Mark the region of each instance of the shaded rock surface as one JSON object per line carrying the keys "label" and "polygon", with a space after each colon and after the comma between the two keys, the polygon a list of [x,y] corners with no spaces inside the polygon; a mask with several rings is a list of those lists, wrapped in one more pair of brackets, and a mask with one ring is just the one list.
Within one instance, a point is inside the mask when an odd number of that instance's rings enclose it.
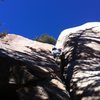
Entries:
{"label": "shaded rock surface", "polygon": [[38,42],[27,39],[21,36],[16,35],[12,34],[7,34],[5,35],[0,35],[0,100],[67,100],[69,99],[69,95],[59,77],[59,68],[55,62],[50,52],[53,46],[48,44]]}
{"label": "shaded rock surface", "polygon": [[65,70],[65,74],[67,74],[66,77],[65,82],[67,86],[67,88],[69,88],[70,93],[72,100],[100,100],[100,22],[90,22],[92,23],[87,23],[81,26],[64,30],[60,35],[57,42],[56,47],[58,48],[62,48],[63,51],[65,55],[65,65],[66,63]]}

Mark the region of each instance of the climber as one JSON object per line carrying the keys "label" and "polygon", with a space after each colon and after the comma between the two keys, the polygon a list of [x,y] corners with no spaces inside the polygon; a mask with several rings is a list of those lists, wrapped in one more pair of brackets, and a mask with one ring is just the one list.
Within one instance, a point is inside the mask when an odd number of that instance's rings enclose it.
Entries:
{"label": "climber", "polygon": [[54,47],[52,49],[52,54],[54,58],[56,58],[60,57],[61,53],[61,49],[56,49],[58,48]]}
{"label": "climber", "polygon": [[66,66],[65,59],[65,55],[62,51],[62,50],[55,47],[53,47],[52,50],[52,54],[57,64],[60,65],[60,77],[62,80],[63,82],[65,78],[64,75],[64,67]]}

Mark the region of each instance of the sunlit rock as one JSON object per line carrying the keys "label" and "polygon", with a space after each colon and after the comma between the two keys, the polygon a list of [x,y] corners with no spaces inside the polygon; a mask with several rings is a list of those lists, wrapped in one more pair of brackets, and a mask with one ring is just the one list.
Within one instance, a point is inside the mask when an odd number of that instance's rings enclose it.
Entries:
{"label": "sunlit rock", "polygon": [[53,45],[48,44],[30,40],[21,36],[16,35],[12,34],[1,34],[0,37],[0,100],[69,100],[69,95],[65,88],[64,84],[61,81],[59,77],[59,72],[60,74],[59,68],[55,62],[52,56],[50,51],[52,50]]}
{"label": "sunlit rock", "polygon": [[70,94],[73,100],[99,100],[100,98],[100,22],[91,22],[80,26],[64,30],[60,35],[57,41],[56,47],[58,48],[62,48],[62,52],[64,52],[65,56],[65,60],[66,64],[65,68],[66,78],[66,84],[68,89],[69,87]]}

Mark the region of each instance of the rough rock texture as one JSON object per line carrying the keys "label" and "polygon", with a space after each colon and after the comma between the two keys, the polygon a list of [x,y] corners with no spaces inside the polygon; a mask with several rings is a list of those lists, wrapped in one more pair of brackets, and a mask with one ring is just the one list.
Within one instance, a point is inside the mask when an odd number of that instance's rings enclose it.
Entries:
{"label": "rough rock texture", "polygon": [[65,68],[67,69],[66,71],[67,75],[66,82],[67,88],[69,88],[70,93],[72,100],[100,100],[100,23],[98,22],[90,22],[92,23],[87,23],[81,26],[69,29],[64,30],[61,34],[58,39],[58,41],[56,45],[57,48],[62,48],[62,49],[64,53],[66,58],[65,60],[66,66]]}
{"label": "rough rock texture", "polygon": [[50,50],[51,50],[53,46],[48,44],[38,42],[27,39],[21,36],[16,35],[12,34],[1,34],[0,37],[0,100],[68,100],[69,98],[68,92],[66,91],[65,87],[62,83],[59,77],[59,69],[51,55]]}

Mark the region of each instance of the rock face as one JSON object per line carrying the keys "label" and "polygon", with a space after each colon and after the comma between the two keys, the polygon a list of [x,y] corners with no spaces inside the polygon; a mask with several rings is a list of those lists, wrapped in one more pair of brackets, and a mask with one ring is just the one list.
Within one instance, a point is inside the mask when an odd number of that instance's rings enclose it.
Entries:
{"label": "rock face", "polygon": [[65,61],[66,67],[65,65],[67,75],[66,80],[66,84],[69,89],[72,100],[100,100],[100,23],[98,22],[90,22],[92,23],[87,23],[81,26],[69,29],[64,30],[60,35],[57,42],[56,47],[58,48],[62,48],[63,51],[65,55]]}
{"label": "rock face", "polygon": [[27,39],[21,36],[16,35],[12,34],[3,34],[1,35],[0,36],[0,100],[67,100],[69,99],[69,95],[59,77],[59,69],[52,56],[50,52],[53,46],[48,44],[38,42]]}

